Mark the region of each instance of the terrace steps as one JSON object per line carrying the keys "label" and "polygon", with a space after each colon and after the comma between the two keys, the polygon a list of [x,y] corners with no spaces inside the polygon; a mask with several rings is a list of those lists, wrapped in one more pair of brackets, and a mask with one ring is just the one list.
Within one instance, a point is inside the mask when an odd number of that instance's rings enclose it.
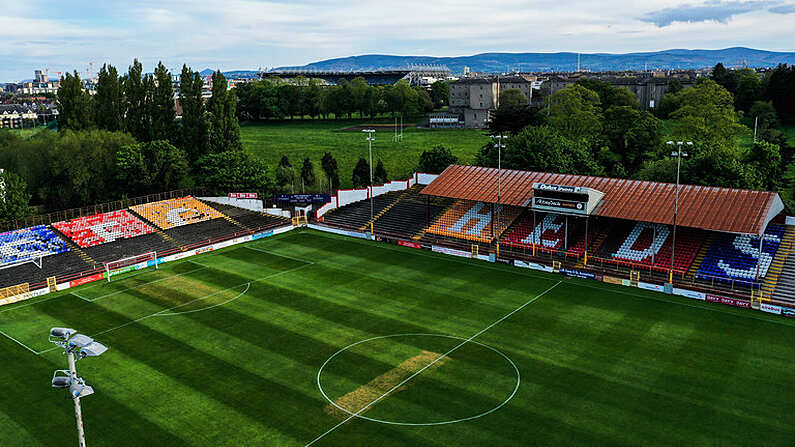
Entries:
{"label": "terrace steps", "polygon": [[414,240],[418,240],[422,239],[428,230],[435,225],[436,225],[437,221],[441,219],[448,210],[450,208],[453,206],[454,202],[453,202],[442,210],[436,218],[425,227],[416,235],[411,238]]}
{"label": "terrace steps", "polygon": [[372,220],[368,221],[366,224],[359,228],[360,231],[365,231],[369,229],[379,218],[385,214],[401,200],[412,192],[410,188],[403,191],[390,203],[380,211],[374,215]]}
{"label": "terrace steps", "polygon": [[63,233],[53,226],[50,226],[51,230],[56,234],[63,240],[65,241],[71,251],[78,255],[86,264],[90,266],[94,266],[98,265],[98,262],[90,256],[68,237]]}
{"label": "terrace steps", "polygon": [[241,223],[235,219],[226,215],[222,213],[222,218],[239,228],[245,230],[252,230],[249,227]]}
{"label": "terrace steps", "polygon": [[689,269],[684,278],[689,281],[694,281],[697,273],[703,261],[711,246],[714,239],[714,234],[708,233]]}
{"label": "terrace steps", "polygon": [[788,226],[782,238],[781,244],[769,268],[761,289],[761,298],[769,300],[773,296],[788,260],[793,252],[793,244],[795,244],[795,227]]}

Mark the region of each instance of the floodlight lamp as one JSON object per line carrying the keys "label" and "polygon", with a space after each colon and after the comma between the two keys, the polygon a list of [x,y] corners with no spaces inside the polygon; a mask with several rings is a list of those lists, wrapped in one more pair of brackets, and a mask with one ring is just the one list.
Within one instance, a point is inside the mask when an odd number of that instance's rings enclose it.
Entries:
{"label": "floodlight lamp", "polygon": [[64,340],[68,340],[70,336],[76,332],[74,329],[58,327],[55,327],[50,330],[50,338],[54,338]]}
{"label": "floodlight lamp", "polygon": [[57,376],[52,378],[52,387],[55,388],[65,388],[70,387],[71,383],[71,379],[69,377],[63,376]]}
{"label": "floodlight lamp", "polygon": [[92,338],[82,334],[76,334],[72,336],[68,343],[70,347],[83,348],[93,343],[94,341]]}
{"label": "floodlight lamp", "polygon": [[94,393],[93,388],[85,383],[82,379],[77,379],[79,380],[72,383],[69,388],[71,394],[73,398],[85,397]]}
{"label": "floodlight lamp", "polygon": [[92,342],[85,346],[80,349],[80,358],[100,356],[109,349],[102,344],[97,342]]}

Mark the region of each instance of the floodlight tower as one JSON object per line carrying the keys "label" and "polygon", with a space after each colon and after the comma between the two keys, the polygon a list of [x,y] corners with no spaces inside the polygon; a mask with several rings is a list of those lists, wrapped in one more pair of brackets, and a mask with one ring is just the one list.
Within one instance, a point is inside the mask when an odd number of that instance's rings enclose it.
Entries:
{"label": "floodlight tower", "polygon": [[107,351],[107,347],[95,341],[90,337],[76,333],[74,329],[56,327],[51,329],[49,335],[49,341],[64,349],[64,353],[68,359],[69,370],[56,370],[51,381],[53,388],[68,388],[74,402],[79,444],[80,447],[86,447],[86,443],[80,403],[80,398],[94,393],[93,388],[85,383],[83,379],[77,376],[76,362],[86,357],[96,357]]}
{"label": "floodlight tower", "polygon": [[688,141],[685,142],[681,141],[667,141],[666,144],[670,146],[675,146],[678,148],[670,154],[671,156],[677,158],[677,170],[674,208],[673,223],[672,246],[671,256],[670,273],[669,281],[673,284],[673,273],[675,254],[676,231],[678,210],[678,203],[680,183],[680,175],[681,159],[688,156],[687,152],[682,152],[682,146],[687,146],[692,147],[694,142]]}
{"label": "floodlight tower", "polygon": [[498,222],[498,232],[500,223],[499,219],[500,215],[501,195],[501,150],[507,146],[503,143],[506,136],[500,132],[499,134],[490,136],[494,141],[494,145],[498,150],[498,183],[497,200],[498,208],[497,212]]}
{"label": "floodlight tower", "polygon": [[373,170],[372,147],[372,142],[375,141],[375,129],[364,129],[363,131],[367,136],[366,140],[369,144],[369,155],[370,163],[369,161],[370,177],[370,222],[372,222],[374,216],[373,193]]}

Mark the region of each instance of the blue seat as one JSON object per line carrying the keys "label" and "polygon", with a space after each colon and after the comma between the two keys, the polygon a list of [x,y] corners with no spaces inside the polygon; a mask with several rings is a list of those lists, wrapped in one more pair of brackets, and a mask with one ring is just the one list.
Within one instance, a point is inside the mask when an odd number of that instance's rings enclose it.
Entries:
{"label": "blue seat", "polygon": [[756,282],[757,268],[760,278],[765,276],[780,245],[785,229],[782,225],[769,225],[764,234],[761,254],[759,250],[759,238],[745,235],[737,235],[723,234],[715,239],[697,272],[696,276],[698,279],[747,285],[752,285]]}
{"label": "blue seat", "polygon": [[58,237],[54,232],[44,225],[40,225],[34,227],[2,233],[0,233],[0,265],[4,265],[32,259],[37,257],[53,255],[69,251],[67,243]]}

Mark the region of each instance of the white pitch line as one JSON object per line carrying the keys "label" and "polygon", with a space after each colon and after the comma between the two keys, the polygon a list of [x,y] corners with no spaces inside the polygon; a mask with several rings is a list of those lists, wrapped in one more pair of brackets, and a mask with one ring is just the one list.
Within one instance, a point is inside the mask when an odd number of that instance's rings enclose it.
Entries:
{"label": "white pitch line", "polygon": [[70,291],[67,295],[70,294],[87,302],[91,302],[92,300],[81,295],[75,292]]}
{"label": "white pitch line", "polygon": [[7,334],[1,330],[0,329],[0,334],[4,335],[4,336],[18,344],[34,354],[38,355],[38,352],[29,347],[23,343]]}
{"label": "white pitch line", "polygon": [[470,342],[490,329],[539,299],[546,294],[562,283],[562,280],[558,282],[525,303],[460,343],[425,366],[411,375],[365,406],[305,445],[305,447],[310,446],[336,429],[359,415],[367,409],[384,398],[395,390],[400,388],[409,381],[423,372],[464,345]]}
{"label": "white pitch line", "polygon": [[259,248],[245,245],[241,248],[245,248],[257,251],[293,260],[306,263],[314,264],[314,262],[299,258],[274,252],[272,251],[266,250]]}
{"label": "white pitch line", "polygon": [[204,266],[199,268],[180,274],[173,275],[163,278],[156,280],[151,281],[141,284],[123,289],[118,291],[106,294],[89,300],[90,302],[94,302],[99,300],[105,298],[127,292],[127,291],[137,289],[152,284],[160,282],[165,281],[178,277],[185,276],[192,273],[203,270],[208,268]]}

